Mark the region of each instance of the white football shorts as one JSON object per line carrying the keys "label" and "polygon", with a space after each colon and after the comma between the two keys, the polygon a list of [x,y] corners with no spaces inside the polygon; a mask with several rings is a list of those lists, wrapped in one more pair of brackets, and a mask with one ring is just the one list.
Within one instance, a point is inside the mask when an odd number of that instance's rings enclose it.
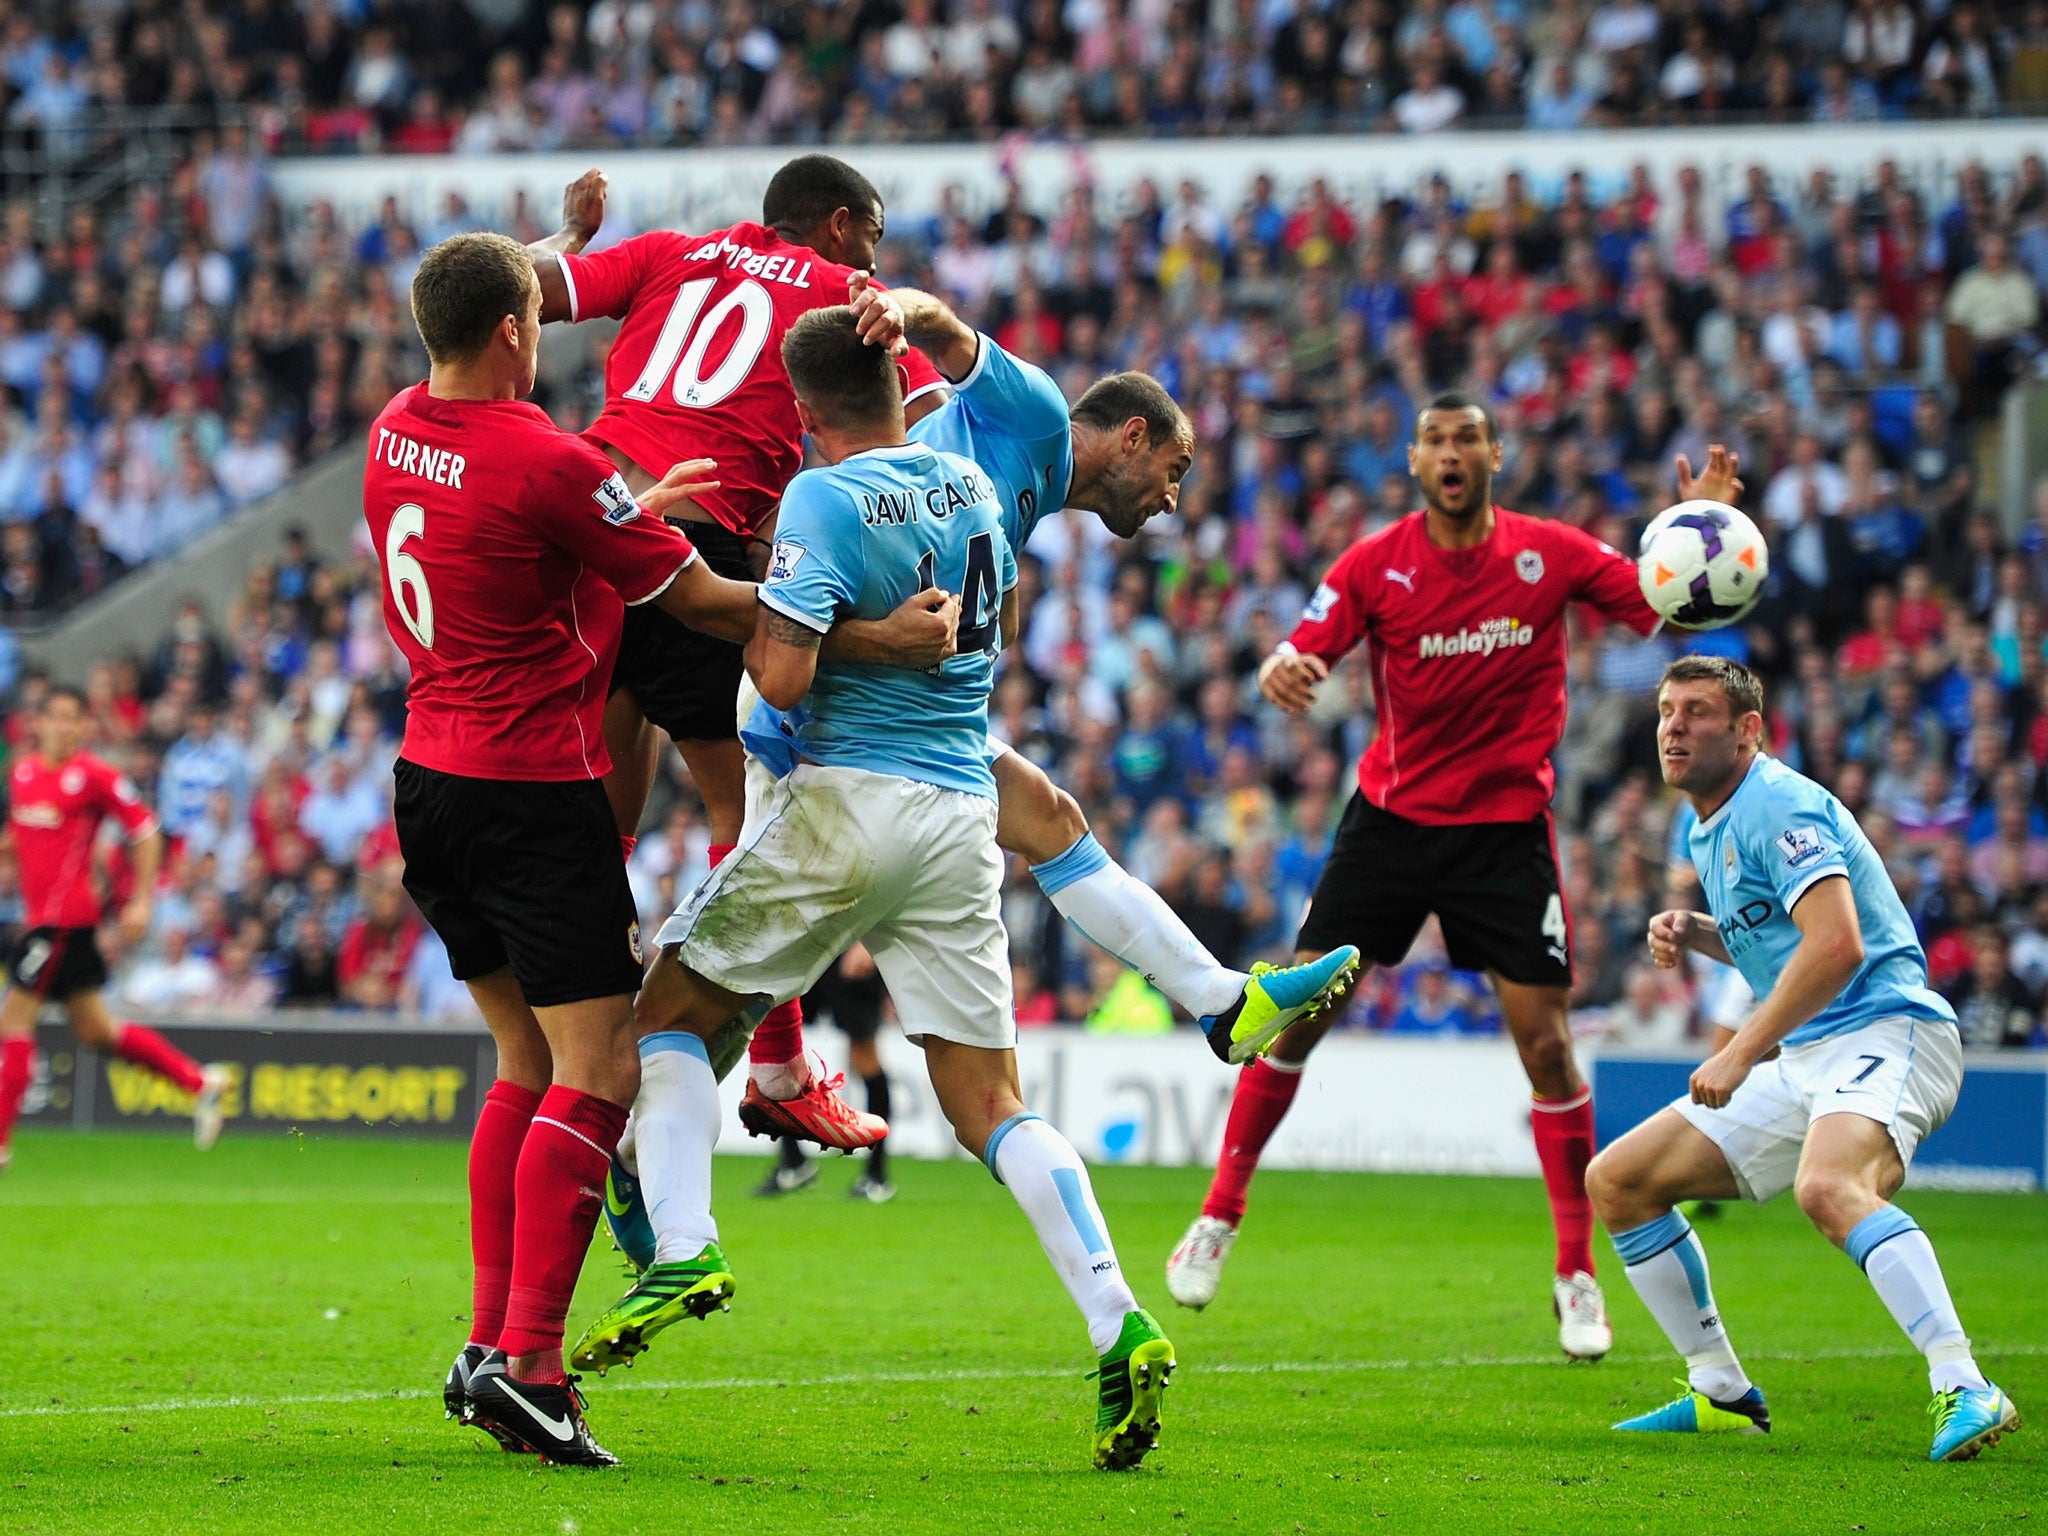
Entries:
{"label": "white football shorts", "polygon": [[1808,1131],[1814,1121],[1831,1114],[1857,1114],[1888,1127],[1904,1165],[1909,1168],[1918,1145],[1945,1122],[1958,1099],[1963,1071],[1959,1034],[1953,1023],[1896,1015],[1857,1029],[1784,1050],[1776,1059],[1758,1064],[1724,1107],[1716,1111],[1681,1097],[1671,1106],[1722,1150],[1746,1199],[1768,1201],[1792,1186]]}
{"label": "white football shorts", "polygon": [[658,944],[701,975],[735,993],[767,996],[777,1003],[800,996],[856,941],[870,949],[909,1038],[928,1036],[998,1050],[1015,1046],[1015,1025],[1007,937],[999,915],[1003,861],[994,841],[997,807],[993,799],[884,774],[805,763],[780,782],[750,764],[746,821],[735,850],[698,886],[659,931]]}

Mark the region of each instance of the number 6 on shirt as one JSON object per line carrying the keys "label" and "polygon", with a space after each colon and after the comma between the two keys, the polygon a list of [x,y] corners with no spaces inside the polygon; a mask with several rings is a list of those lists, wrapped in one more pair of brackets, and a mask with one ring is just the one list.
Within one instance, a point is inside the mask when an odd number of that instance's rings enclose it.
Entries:
{"label": "number 6 on shirt", "polygon": [[[396,610],[408,629],[425,649],[433,650],[434,618],[433,604],[424,569],[417,558],[403,551],[403,546],[409,539],[424,538],[426,513],[419,504],[407,503],[395,509],[386,531],[384,552],[387,577],[392,587]],[[413,602],[409,607],[406,594],[408,587],[414,593]]]}

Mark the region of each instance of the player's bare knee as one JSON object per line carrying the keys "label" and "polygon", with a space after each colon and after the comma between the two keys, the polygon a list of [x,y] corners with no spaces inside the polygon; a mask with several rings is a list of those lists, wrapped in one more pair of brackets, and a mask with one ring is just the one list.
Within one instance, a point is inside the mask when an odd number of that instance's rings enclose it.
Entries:
{"label": "player's bare knee", "polygon": [[1839,1246],[1853,1227],[1878,1201],[1859,1181],[1831,1169],[1802,1169],[1795,1179],[1794,1197],[1801,1210],[1820,1233]]}
{"label": "player's bare knee", "polygon": [[114,1042],[117,1030],[110,1020],[95,1011],[75,1010],[71,1012],[71,1021],[74,1033],[83,1044],[100,1049],[110,1048]]}
{"label": "player's bare knee", "polygon": [[1050,862],[1074,846],[1090,829],[1075,797],[1036,774],[1029,779],[1012,781],[1022,786],[1016,792],[1021,802],[1013,808],[1015,813],[1004,818],[999,828],[999,841],[1034,865]]}
{"label": "player's bare knee", "polygon": [[1612,1209],[1620,1186],[1619,1174],[1613,1166],[1608,1151],[1602,1150],[1588,1165],[1584,1176],[1586,1193],[1597,1214],[1604,1219]]}

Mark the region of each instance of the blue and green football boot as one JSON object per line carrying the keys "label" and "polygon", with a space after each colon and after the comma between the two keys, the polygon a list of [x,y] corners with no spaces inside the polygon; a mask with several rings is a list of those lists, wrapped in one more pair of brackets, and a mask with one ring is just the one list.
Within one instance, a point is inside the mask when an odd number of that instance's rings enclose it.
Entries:
{"label": "blue and green football boot", "polygon": [[1930,1458],[1934,1462],[1971,1460],[2022,1425],[2016,1405],[1994,1384],[1981,1389],[1957,1388],[1935,1393],[1927,1411],[1935,1422]]}
{"label": "blue and green football boot", "polygon": [[1771,1432],[1770,1416],[1762,1392],[1753,1385],[1741,1398],[1719,1402],[1692,1388],[1688,1382],[1681,1380],[1682,1395],[1662,1408],[1612,1425],[1618,1431],[1702,1434],[1725,1433],[1763,1434]]}
{"label": "blue and green football boot", "polygon": [[1221,1060],[1237,1066],[1265,1053],[1288,1026],[1329,1006],[1346,988],[1357,971],[1360,957],[1356,946],[1344,945],[1313,961],[1281,968],[1266,962],[1255,963],[1238,1001],[1222,1014],[1202,1017],[1199,1023],[1213,1052]]}
{"label": "blue and green football boot", "polygon": [[595,1370],[601,1375],[618,1363],[630,1364],[660,1332],[685,1318],[703,1318],[715,1311],[727,1310],[737,1285],[717,1244],[710,1243],[690,1261],[649,1264],[630,1291],[587,1328],[570,1353],[571,1364],[578,1370]]}
{"label": "blue and green football boot", "polygon": [[615,1154],[608,1170],[605,1192],[604,1217],[615,1244],[636,1275],[654,1263],[656,1240],[637,1179]]}
{"label": "blue and green football boot", "polygon": [[1176,1361],[1173,1347],[1150,1314],[1140,1308],[1126,1314],[1121,1334],[1112,1349],[1102,1357],[1096,1375],[1099,1393],[1093,1464],[1104,1471],[1134,1469],[1158,1443],[1163,1394]]}

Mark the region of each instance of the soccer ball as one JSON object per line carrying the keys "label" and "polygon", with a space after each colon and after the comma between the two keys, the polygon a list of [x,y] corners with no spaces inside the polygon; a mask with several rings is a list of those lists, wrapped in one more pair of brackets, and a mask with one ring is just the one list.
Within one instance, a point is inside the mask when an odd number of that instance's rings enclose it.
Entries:
{"label": "soccer ball", "polygon": [[1653,519],[1641,538],[1638,562],[1639,586],[1646,600],[1667,622],[1690,629],[1713,629],[1736,623],[1758,602],[1768,569],[1768,553],[1763,534],[1747,516],[1732,506],[1709,500],[1689,500],[1668,508]]}

